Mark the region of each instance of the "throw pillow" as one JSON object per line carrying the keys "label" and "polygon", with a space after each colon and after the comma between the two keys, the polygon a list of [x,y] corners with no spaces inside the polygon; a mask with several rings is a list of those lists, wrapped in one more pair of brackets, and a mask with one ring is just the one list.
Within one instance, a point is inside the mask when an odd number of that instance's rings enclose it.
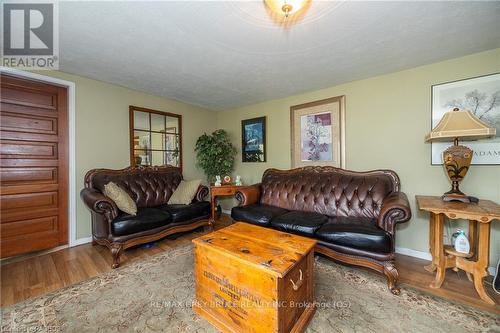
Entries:
{"label": "throw pillow", "polygon": [[191,203],[195,196],[197,192],[199,186],[202,180],[198,180],[186,181],[182,180],[181,182],[172,195],[169,200],[167,204],[183,204],[187,205]]}
{"label": "throw pillow", "polygon": [[104,186],[104,194],[112,200],[120,210],[128,214],[133,215],[137,215],[137,208],[136,204],[127,192],[114,183],[110,182]]}

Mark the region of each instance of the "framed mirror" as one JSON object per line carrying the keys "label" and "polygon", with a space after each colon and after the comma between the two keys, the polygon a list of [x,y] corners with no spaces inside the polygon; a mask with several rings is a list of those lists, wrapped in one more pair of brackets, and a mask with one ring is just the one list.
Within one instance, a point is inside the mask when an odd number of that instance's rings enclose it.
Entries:
{"label": "framed mirror", "polygon": [[166,165],[170,165],[182,168],[182,116],[177,114],[133,106],[129,106],[130,140],[130,164],[133,166],[145,165],[143,166]]}

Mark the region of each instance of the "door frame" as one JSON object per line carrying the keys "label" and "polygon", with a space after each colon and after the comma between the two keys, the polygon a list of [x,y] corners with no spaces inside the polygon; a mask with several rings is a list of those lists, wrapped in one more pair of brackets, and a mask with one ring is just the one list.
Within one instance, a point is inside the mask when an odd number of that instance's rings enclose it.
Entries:
{"label": "door frame", "polygon": [[37,81],[67,88],[68,102],[68,139],[69,161],[68,206],[68,237],[69,241],[68,246],[71,247],[87,242],[87,238],[77,239],[76,236],[76,157],[76,147],[75,126],[76,122],[75,115],[75,84],[74,82],[48,76],[16,69],[0,66],[0,73],[4,73],[16,77]]}

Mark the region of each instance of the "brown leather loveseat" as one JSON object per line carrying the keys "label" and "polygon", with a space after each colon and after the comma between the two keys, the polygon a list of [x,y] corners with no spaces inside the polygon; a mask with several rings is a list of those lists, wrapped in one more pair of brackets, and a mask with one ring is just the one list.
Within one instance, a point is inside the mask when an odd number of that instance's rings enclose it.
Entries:
{"label": "brown leather loveseat", "polygon": [[[153,241],[174,233],[192,230],[205,225],[211,227],[209,220],[210,212],[210,203],[203,200],[209,193],[207,186],[200,186],[191,204],[187,205],[168,205],[167,202],[181,181],[183,177],[179,168],[168,166],[153,167],[130,167],[122,170],[100,169],[90,170],[85,177],[85,187],[81,192],[81,198],[91,211],[92,219],[92,232],[93,244],[97,243],[108,247],[111,251],[113,259],[112,268],[119,267],[119,258],[122,251],[132,246]],[[114,202],[103,194],[104,187],[110,180],[126,191],[136,203],[138,210],[135,216],[127,214],[119,210]]]}
{"label": "brown leather loveseat", "polygon": [[270,168],[264,172],[261,183],[243,188],[235,195],[240,205],[232,209],[232,218],[236,221],[240,221],[302,235],[316,239],[318,243],[315,251],[337,260],[350,264],[365,266],[385,274],[390,291],[397,295],[400,291],[396,286],[398,272],[394,265],[395,253],[395,224],[408,221],[411,217],[411,211],[406,195],[400,191],[400,180],[395,172],[388,170],[380,170],[365,172],[357,172],[331,167],[306,167],[284,171]]}

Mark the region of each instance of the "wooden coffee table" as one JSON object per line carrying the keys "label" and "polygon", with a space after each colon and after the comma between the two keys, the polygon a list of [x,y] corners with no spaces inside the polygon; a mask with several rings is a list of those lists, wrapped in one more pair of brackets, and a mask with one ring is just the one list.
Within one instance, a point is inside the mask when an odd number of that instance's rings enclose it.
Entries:
{"label": "wooden coffee table", "polygon": [[262,332],[300,332],[304,331],[315,310],[313,290],[314,249],[316,241],[310,239],[240,222],[193,240],[195,261],[196,299],[192,309],[206,319],[222,332]]}

